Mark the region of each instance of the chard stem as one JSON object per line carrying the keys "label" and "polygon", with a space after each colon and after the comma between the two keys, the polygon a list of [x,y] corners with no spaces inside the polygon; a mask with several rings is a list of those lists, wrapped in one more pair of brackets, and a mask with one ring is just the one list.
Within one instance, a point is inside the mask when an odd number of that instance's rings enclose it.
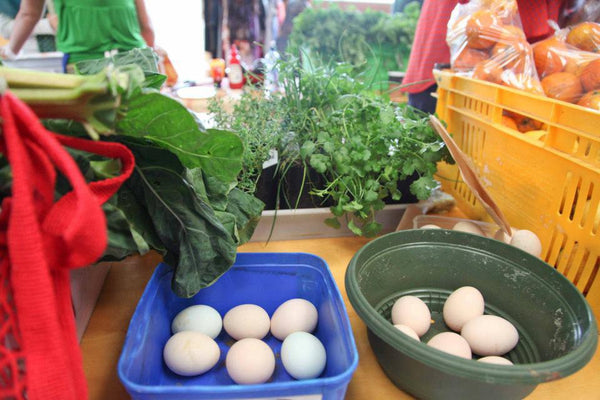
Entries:
{"label": "chard stem", "polygon": [[48,72],[44,72],[14,68],[0,67],[0,76],[4,78],[7,82],[9,87],[28,87],[51,88],[75,88],[85,83],[86,77],[78,75],[52,73]]}

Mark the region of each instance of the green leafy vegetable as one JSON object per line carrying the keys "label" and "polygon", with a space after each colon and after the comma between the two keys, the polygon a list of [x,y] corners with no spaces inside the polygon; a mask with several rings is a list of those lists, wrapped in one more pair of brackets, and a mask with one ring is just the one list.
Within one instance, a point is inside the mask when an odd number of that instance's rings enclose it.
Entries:
{"label": "green leafy vegetable", "polygon": [[236,181],[242,165],[241,158],[243,151],[242,143],[237,135],[228,131],[213,130],[201,131],[195,118],[186,108],[176,101],[157,92],[144,92],[125,103],[120,109],[124,114],[117,124],[117,132],[121,132],[134,137],[146,138],[176,154],[183,164],[190,168],[201,167],[208,173],[226,182]]}
{"label": "green leafy vegetable", "polygon": [[[12,91],[34,108],[49,128],[60,133],[78,136],[91,135],[98,140],[98,133],[105,134],[99,140],[120,142],[129,147],[136,157],[135,173],[104,206],[109,234],[109,244],[103,259],[121,259],[131,254],[144,253],[153,249],[163,254],[165,260],[174,268],[173,289],[177,295],[188,298],[216,280],[233,264],[238,246],[250,238],[264,207],[262,202],[236,188],[244,145],[236,134],[222,130],[205,130],[192,113],[179,102],[155,90],[163,80],[152,66],[153,58],[142,52],[117,54],[99,73],[96,61],[77,65],[80,72],[95,73],[88,76],[72,76],[13,70],[0,67],[0,76],[6,79]],[[116,175],[120,169],[115,161],[78,151],[71,152],[87,180],[92,181]],[[0,155],[0,199],[10,195],[10,168]],[[58,197],[71,189],[60,176],[56,188]],[[143,69],[130,63],[143,64]]]}

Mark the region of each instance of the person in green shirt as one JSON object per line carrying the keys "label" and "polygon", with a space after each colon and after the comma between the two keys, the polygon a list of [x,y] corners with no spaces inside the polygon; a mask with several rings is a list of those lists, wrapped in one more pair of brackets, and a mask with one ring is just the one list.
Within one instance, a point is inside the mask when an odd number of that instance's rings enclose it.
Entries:
{"label": "person in green shirt", "polygon": [[[54,8],[58,18],[58,26],[56,36],[56,43],[57,49],[65,54],[65,63],[72,63],[83,60],[103,58],[107,52],[124,51],[147,46],[154,47],[154,34],[150,19],[147,13],[144,0],[54,0]],[[3,48],[0,54],[3,58],[13,57],[18,53],[41,16],[44,6],[44,0],[22,0],[21,7],[15,19],[15,24],[8,45]]]}

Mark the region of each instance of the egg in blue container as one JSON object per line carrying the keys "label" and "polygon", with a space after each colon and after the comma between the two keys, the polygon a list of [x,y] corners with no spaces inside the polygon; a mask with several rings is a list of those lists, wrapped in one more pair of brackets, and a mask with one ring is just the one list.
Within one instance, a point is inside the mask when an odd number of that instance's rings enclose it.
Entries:
{"label": "egg in blue container", "polygon": [[[319,257],[306,253],[239,253],[233,266],[212,285],[201,290],[192,298],[180,298],[171,291],[172,268],[165,264],[160,264],[150,279],[132,317],[118,364],[119,378],[133,399],[147,400],[288,398],[292,396],[307,396],[312,400],[343,399],[348,385],[358,364],[358,355],[347,312],[338,288],[325,261]],[[187,375],[174,372],[167,364],[163,355],[167,342],[175,336],[176,317],[184,310],[202,305],[213,322],[212,332],[199,334],[204,342],[215,341],[218,351],[211,347],[212,357],[218,357],[213,367],[201,373]],[[231,358],[243,347],[261,349],[269,369],[271,353],[274,362],[270,376],[249,383],[232,378]],[[298,328],[298,332],[283,332],[296,322],[285,317],[298,314],[293,307],[299,303],[314,305],[316,322],[313,326]],[[231,328],[236,307],[245,311],[236,313],[239,321],[250,315],[248,305],[256,306],[256,323],[251,324],[251,337],[245,338]],[[268,315],[270,323],[265,334],[261,314],[259,307]],[[217,318],[208,308],[215,310],[222,319],[216,323]],[[279,323],[283,328],[272,330]],[[256,357],[251,357],[250,362],[256,362]],[[221,322],[223,329],[215,328]],[[314,356],[303,359],[306,354]],[[286,308],[295,310],[286,313]]]}

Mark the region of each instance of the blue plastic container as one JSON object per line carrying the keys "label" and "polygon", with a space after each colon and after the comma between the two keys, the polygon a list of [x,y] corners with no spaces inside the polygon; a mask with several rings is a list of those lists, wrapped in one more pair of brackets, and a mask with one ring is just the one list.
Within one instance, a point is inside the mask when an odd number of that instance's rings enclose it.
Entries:
{"label": "blue plastic container", "polygon": [[[314,255],[302,253],[239,253],[233,267],[213,284],[190,299],[179,298],[171,290],[172,269],[164,263],[159,265],[150,280],[132,317],[118,365],[118,373],[121,381],[133,399],[148,400],[248,399],[287,398],[294,396],[307,396],[312,400],[343,399],[352,375],[358,364],[358,354],[347,313],[339,291],[325,261]],[[214,307],[222,316],[230,309],[240,304],[251,303],[262,306],[271,317],[277,307],[287,300],[298,297],[306,299],[315,305],[319,313],[318,325],[314,333],[325,346],[327,353],[327,365],[322,375],[315,379],[297,381],[286,373],[279,357],[281,342],[269,334],[264,340],[273,350],[276,356],[276,367],[272,378],[264,384],[246,385],[235,384],[228,375],[225,366],[225,359],[228,348],[235,342],[223,330],[216,340],[221,349],[221,357],[216,366],[205,374],[195,377],[182,377],[171,372],[163,361],[162,352],[164,345],[171,335],[171,321],[180,310],[195,304],[205,304]]]}

